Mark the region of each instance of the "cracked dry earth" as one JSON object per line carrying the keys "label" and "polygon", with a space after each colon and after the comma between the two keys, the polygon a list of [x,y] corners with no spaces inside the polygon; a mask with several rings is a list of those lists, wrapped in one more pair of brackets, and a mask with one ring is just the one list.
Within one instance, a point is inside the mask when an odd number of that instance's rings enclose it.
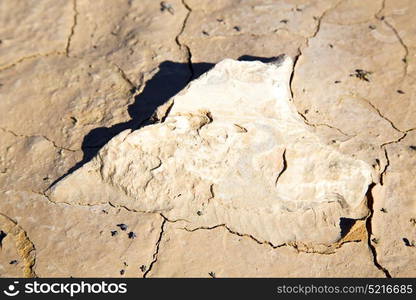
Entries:
{"label": "cracked dry earth", "polygon": [[412,0],[224,0],[116,1],[56,0],[28,1],[0,1],[0,277],[249,277],[416,277],[416,29],[413,16],[416,12],[416,2]]}

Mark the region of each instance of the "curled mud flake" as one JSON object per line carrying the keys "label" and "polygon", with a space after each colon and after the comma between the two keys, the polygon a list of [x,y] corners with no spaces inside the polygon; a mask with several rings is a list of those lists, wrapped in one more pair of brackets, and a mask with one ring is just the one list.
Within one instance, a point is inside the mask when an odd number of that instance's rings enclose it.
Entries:
{"label": "curled mud flake", "polygon": [[3,240],[7,235],[4,231],[0,230],[0,249],[2,246],[2,242]]}

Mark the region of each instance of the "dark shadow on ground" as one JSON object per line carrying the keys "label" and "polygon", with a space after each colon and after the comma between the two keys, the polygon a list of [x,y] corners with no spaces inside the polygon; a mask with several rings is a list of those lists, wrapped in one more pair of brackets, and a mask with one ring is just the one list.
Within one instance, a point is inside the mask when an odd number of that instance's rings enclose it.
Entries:
{"label": "dark shadow on ground", "polygon": [[345,237],[350,231],[352,227],[353,227],[357,220],[354,219],[341,217],[340,220],[340,226],[341,232],[340,234],[341,238]]}
{"label": "dark shadow on ground", "polygon": [[[134,103],[128,106],[128,112],[131,118],[129,121],[116,124],[110,127],[99,127],[92,130],[84,137],[81,149],[83,152],[83,159],[68,170],[68,172],[54,181],[50,187],[91,160],[106,143],[121,132],[127,129],[136,130],[144,126],[151,124],[151,118],[157,107],[163,104],[180,91],[192,80],[197,78],[212,68],[215,65],[211,63],[193,63],[191,69],[189,63],[180,63],[169,61],[164,61],[159,66],[158,72],[149,80],[145,83],[145,87],[142,92],[135,97]],[[259,57],[247,55],[243,55],[237,59],[243,61],[261,61],[266,63],[277,60],[280,57]]]}

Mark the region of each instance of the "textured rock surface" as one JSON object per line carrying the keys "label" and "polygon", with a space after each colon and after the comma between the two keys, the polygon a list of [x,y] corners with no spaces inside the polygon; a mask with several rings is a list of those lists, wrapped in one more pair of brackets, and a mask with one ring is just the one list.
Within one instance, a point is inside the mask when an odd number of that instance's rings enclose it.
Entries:
{"label": "textured rock surface", "polygon": [[97,157],[53,187],[51,198],[55,202],[78,203],[91,205],[108,202],[141,211],[160,212],[171,220],[182,219],[192,223],[188,226],[211,227],[223,223],[230,229],[276,245],[300,241],[315,243],[330,244],[340,239],[340,218],[360,219],[366,216],[365,195],[371,181],[371,167],[362,161],[351,158],[338,152],[335,147],[323,144],[315,132],[316,128],[306,125],[291,102],[289,84],[292,67],[292,59],[283,57],[278,61],[267,65],[259,62],[243,62],[224,60],[191,84],[179,95],[173,98],[169,113],[162,123],[148,126],[133,132],[125,131],[115,138],[99,152]]}
{"label": "textured rock surface", "polygon": [[[0,1],[0,230],[9,232],[1,241],[0,276],[206,276],[213,271],[217,276],[414,276],[416,202],[414,180],[415,70],[416,38],[415,38],[414,14],[416,13],[416,3],[412,0],[169,0],[172,9],[162,9],[159,0]],[[205,113],[191,110],[195,117],[176,114],[192,107],[181,100],[182,106],[174,105],[165,122],[134,131],[145,123],[156,108],[184,88],[191,78],[195,78],[225,58],[242,60],[266,59],[283,53],[290,55],[294,62],[290,87],[293,94],[293,109],[302,115],[293,118],[293,125],[315,142],[310,147],[321,152],[306,153],[307,156],[320,161],[318,153],[336,153],[337,160],[353,162],[336,170],[364,171],[362,185],[366,189],[352,188],[351,193],[342,192],[348,206],[340,207],[335,201],[320,212],[332,210],[329,220],[316,224],[312,216],[302,216],[310,222],[290,227],[285,221],[281,233],[267,229],[275,226],[272,222],[247,222],[248,215],[263,216],[283,211],[281,196],[290,192],[292,201],[297,194],[289,190],[294,169],[306,151],[283,144],[276,134],[283,129],[277,125],[270,130],[258,126],[259,116],[276,117],[276,109],[255,107],[246,113],[256,121],[245,121],[244,129],[230,124],[232,121],[210,106],[212,122]],[[164,160],[164,164],[141,178],[142,181],[124,182],[118,178],[115,182],[120,186],[139,186],[151,179],[145,192],[139,190],[141,195],[154,194],[163,174],[180,175],[178,180],[187,180],[186,192],[160,190],[161,196],[182,194],[175,201],[143,201],[143,199],[121,196],[132,192],[117,188],[108,193],[121,195],[113,204],[154,211],[146,214],[108,205],[109,199],[69,199],[69,192],[55,204],[44,195],[50,185],[89,161],[108,142],[101,152],[111,166],[110,155],[121,155],[121,148],[131,162],[140,159],[127,153],[143,153],[141,141],[150,139],[145,134],[158,131],[159,138],[163,133],[173,137],[168,124],[178,123],[189,144],[172,145],[182,151],[174,157],[189,157],[182,165],[188,167],[177,174],[165,172],[172,160]],[[239,176],[236,167],[222,175],[233,179],[234,186],[207,180],[205,173],[195,176],[196,170],[214,168],[212,163],[190,165],[203,153],[195,151],[193,142],[209,141],[216,151],[216,161],[231,140],[242,141],[244,136],[252,142],[255,132],[268,143],[232,144],[238,148],[247,167],[254,159],[263,169],[245,167]],[[240,213],[245,209],[240,222],[234,214],[215,214],[225,209],[219,200],[224,189],[233,190],[233,196],[243,192],[245,201],[254,193],[266,200],[260,210],[253,210],[251,204],[234,198],[227,199]],[[126,232],[110,238],[107,232],[121,222],[136,225],[140,232],[134,240],[125,239]],[[129,172],[154,168],[160,163],[157,158],[171,152],[159,139],[146,146],[157,144],[166,150],[153,159],[146,156],[150,165],[138,165]],[[293,241],[275,249],[268,242],[281,243],[290,231],[305,234],[288,239]],[[328,159],[315,166],[322,178],[329,168]],[[341,241],[339,216],[365,217],[350,227],[354,221],[343,218]],[[202,126],[192,139],[184,125]],[[270,254],[286,267],[283,272],[267,265],[275,266]],[[186,217],[190,222],[170,223],[160,213],[172,220]],[[308,192],[317,213],[316,192]],[[91,257],[100,256],[105,267],[96,265]],[[101,182],[99,178],[89,177],[92,188]],[[256,147],[268,152],[250,157]],[[279,198],[278,206],[265,210],[269,203]],[[204,257],[216,257],[215,264],[208,265]],[[302,265],[285,265],[285,260],[302,262]],[[233,266],[217,255],[233,258]],[[131,129],[125,142],[120,132]],[[230,110],[239,113],[244,109],[237,105]],[[332,187],[349,186],[358,179]],[[264,189],[249,190],[250,185],[262,186]],[[220,143],[226,131],[229,142]],[[205,176],[205,184],[193,185]],[[196,255],[180,247],[186,244]],[[267,99],[252,95],[266,105]],[[211,149],[208,143],[199,144],[205,149]],[[290,207],[301,212],[304,207]],[[313,265],[313,271],[302,266]],[[313,231],[306,224],[322,231]],[[85,248],[86,243],[98,246]],[[225,156],[236,157],[232,151]],[[141,145],[131,150],[129,145]]]}
{"label": "textured rock surface", "polygon": [[[155,277],[209,277],[213,275],[217,277],[307,277],[332,276],[341,277],[345,276],[356,277],[380,277],[384,275],[371,261],[371,253],[363,243],[344,244],[336,253],[330,255],[326,254],[300,252],[294,248],[288,247],[281,247],[273,249],[270,245],[260,245],[249,238],[231,234],[223,227],[219,227],[208,230],[201,229],[193,232],[186,231],[178,224],[169,224],[164,232],[165,236],[160,245],[159,259],[148,276]],[[344,257],[349,257],[348,261]]]}

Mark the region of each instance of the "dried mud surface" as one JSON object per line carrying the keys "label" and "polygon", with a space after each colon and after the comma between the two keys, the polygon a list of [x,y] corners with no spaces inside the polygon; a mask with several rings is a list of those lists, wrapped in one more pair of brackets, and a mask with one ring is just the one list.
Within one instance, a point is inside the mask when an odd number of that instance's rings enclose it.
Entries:
{"label": "dried mud surface", "polygon": [[[31,1],[0,1],[0,277],[67,277],[71,276],[124,277],[322,277],[416,277],[416,61],[416,2],[412,0],[281,0],[277,1],[259,0],[173,0],[161,2],[150,0],[119,0],[115,1],[59,0]],[[300,241],[278,245],[222,224],[189,228],[184,220],[171,218],[162,212],[143,211],[112,203],[62,202],[49,196],[50,187],[89,162],[114,137],[126,129],[136,130],[152,123],[151,114],[193,80],[225,58],[266,61],[283,53],[293,58],[290,86],[294,106],[305,123],[321,132],[326,143],[333,144],[343,154],[364,162],[373,168],[372,181],[365,194],[367,214],[363,217],[340,224],[341,238],[336,242],[323,246]]]}

